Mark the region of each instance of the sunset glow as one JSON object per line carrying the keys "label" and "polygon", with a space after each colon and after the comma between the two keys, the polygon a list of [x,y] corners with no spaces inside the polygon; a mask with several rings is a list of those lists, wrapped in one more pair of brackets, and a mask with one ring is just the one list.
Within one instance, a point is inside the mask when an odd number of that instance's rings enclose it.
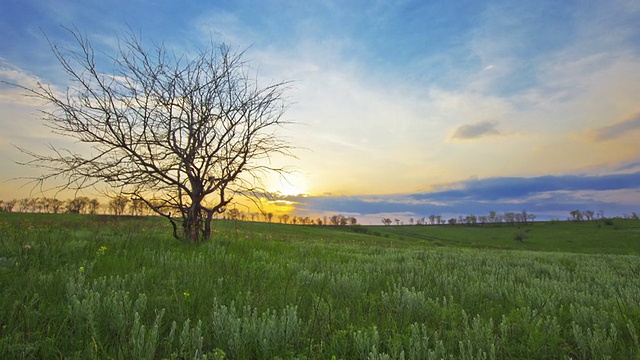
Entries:
{"label": "sunset glow", "polygon": [[[290,106],[284,116],[293,124],[280,130],[290,141],[297,159],[274,159],[275,164],[292,170],[286,181],[276,176],[262,179],[264,189],[278,196],[269,208],[300,215],[346,214],[378,224],[381,217],[419,218],[435,214],[446,216],[525,210],[538,214],[538,219],[566,218],[573,209],[600,211],[611,217],[640,211],[640,50],[640,2],[635,0],[605,1],[427,1],[265,1],[247,0],[211,3],[196,1],[150,3],[136,0],[126,2],[80,1],[46,2],[29,0],[7,3],[0,15],[0,80],[26,86],[41,82],[64,90],[68,81],[51,54],[44,32],[51,41],[64,45],[72,41],[62,26],[77,27],[91,39],[95,47],[108,54],[117,49],[118,37],[129,26],[149,44],[158,42],[187,57],[214,42],[225,42],[242,52],[261,85],[291,79],[287,96]],[[35,170],[14,164],[26,158],[13,145],[45,152],[49,143],[77,146],[51,132],[37,119],[38,107],[17,88],[0,82],[0,169],[0,200],[34,196],[22,181],[6,181],[34,174]]]}

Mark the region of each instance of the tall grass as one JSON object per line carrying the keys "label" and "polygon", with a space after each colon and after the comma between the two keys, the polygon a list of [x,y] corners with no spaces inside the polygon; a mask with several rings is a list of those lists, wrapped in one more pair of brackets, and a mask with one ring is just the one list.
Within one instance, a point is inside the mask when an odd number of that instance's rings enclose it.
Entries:
{"label": "tall grass", "polygon": [[135,219],[76,216],[26,216],[5,214],[0,217],[0,324],[0,358],[15,359],[57,358],[172,359],[368,359],[474,359],[535,358],[556,359],[640,358],[640,278],[640,257],[629,255],[600,255],[440,247],[331,230],[284,226],[219,222],[213,240],[194,247],[173,241],[163,223],[155,219]]}

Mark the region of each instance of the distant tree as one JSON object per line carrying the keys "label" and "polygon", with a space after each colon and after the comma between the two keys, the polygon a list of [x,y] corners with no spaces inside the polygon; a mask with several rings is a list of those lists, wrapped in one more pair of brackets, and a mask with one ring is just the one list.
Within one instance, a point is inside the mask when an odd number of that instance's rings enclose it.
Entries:
{"label": "distant tree", "polygon": [[330,224],[334,226],[337,226],[342,225],[343,220],[343,216],[341,215],[334,215],[330,217]]}
{"label": "distant tree", "polygon": [[335,215],[330,218],[330,220],[332,225],[343,226],[349,225],[353,225],[357,224],[357,219],[354,217],[349,217],[341,215]]}
{"label": "distant tree", "polygon": [[513,212],[505,212],[503,216],[504,216],[505,222],[509,224],[514,224],[516,219],[516,214]]}
{"label": "distant tree", "polygon": [[450,218],[448,221],[449,224],[452,225],[456,225],[457,221],[457,219],[455,218]]}
{"label": "distant tree", "polygon": [[100,208],[100,204],[99,200],[94,198],[89,200],[87,205],[88,209],[88,212],[91,214],[96,214],[99,208]]}
{"label": "distant tree", "polygon": [[43,198],[38,198],[36,199],[37,207],[37,211],[43,213],[50,213],[51,211],[51,199],[46,197],[41,197]]}
{"label": "distant tree", "polygon": [[270,224],[272,221],[273,217],[273,213],[269,212],[266,215],[267,220]]}
{"label": "distant tree", "polygon": [[391,225],[392,224],[392,220],[389,218],[383,218],[382,221],[383,224],[387,226]]}
{"label": "distant tree", "polygon": [[227,210],[227,217],[232,220],[238,220],[240,217],[240,212],[237,208],[234,208]]}
{"label": "distant tree", "polygon": [[475,215],[471,214],[472,215],[467,215],[465,218],[465,223],[469,225],[476,225],[477,221],[477,217]]}
{"label": "distant tree", "polygon": [[2,206],[2,211],[7,212],[12,212],[14,209],[18,201],[16,199],[12,199],[5,202],[4,203]]}
{"label": "distant tree", "polygon": [[488,221],[492,223],[496,223],[499,222],[497,213],[494,211],[490,211],[488,217]]}
{"label": "distant tree", "polygon": [[412,218],[409,219],[409,224],[412,225],[414,224],[414,219]]}
{"label": "distant tree", "polygon": [[138,198],[132,198],[129,203],[129,210],[132,216],[139,216],[144,215],[145,211],[149,209],[145,202],[142,199]]}
{"label": "distant tree", "polygon": [[594,215],[595,215],[594,211],[588,210],[587,210],[583,212],[583,214],[587,221],[590,221],[594,219]]}
{"label": "distant tree", "polygon": [[66,205],[66,213],[79,214],[85,213],[88,208],[90,201],[89,197],[78,197],[71,199],[67,200]]}
{"label": "distant tree", "polygon": [[395,219],[396,225],[400,225],[400,220],[399,219]]}
{"label": "distant tree", "polygon": [[289,222],[290,216],[287,214],[282,214],[284,215],[280,215],[280,222],[284,224],[287,224]]}
{"label": "distant tree", "polygon": [[117,215],[123,215],[128,203],[129,203],[129,199],[121,195],[117,195],[110,200],[108,204],[109,209],[112,214]]}
{"label": "distant tree", "polygon": [[583,212],[577,209],[575,210],[570,211],[571,220],[576,221],[582,221],[583,219]]}
{"label": "distant tree", "polygon": [[30,199],[28,198],[23,198],[19,200],[17,204],[20,212],[30,212]]}
{"label": "distant tree", "polygon": [[521,213],[514,213],[514,223],[523,223],[524,221],[523,217]]}
{"label": "distant tree", "polygon": [[51,200],[51,211],[55,214],[59,213],[64,205],[64,202],[58,199],[55,198]]}

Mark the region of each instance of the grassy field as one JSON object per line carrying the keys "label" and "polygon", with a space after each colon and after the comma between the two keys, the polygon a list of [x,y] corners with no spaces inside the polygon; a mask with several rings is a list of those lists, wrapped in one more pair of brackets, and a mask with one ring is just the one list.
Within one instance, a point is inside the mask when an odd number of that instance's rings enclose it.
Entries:
{"label": "grassy field", "polygon": [[[172,239],[167,224],[158,218],[119,218],[103,216],[41,215],[0,213],[0,358],[5,359],[206,359],[607,359],[640,359],[640,222],[616,219],[612,222],[540,223],[527,226],[461,227],[401,226],[313,227],[217,220],[213,240],[192,246]],[[523,242],[514,241],[516,234],[525,234]]]}

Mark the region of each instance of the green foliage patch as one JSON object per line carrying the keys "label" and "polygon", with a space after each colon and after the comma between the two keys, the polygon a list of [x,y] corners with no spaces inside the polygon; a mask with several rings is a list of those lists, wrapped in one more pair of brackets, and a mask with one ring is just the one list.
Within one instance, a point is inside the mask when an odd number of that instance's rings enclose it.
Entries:
{"label": "green foliage patch", "polygon": [[[504,359],[543,358],[547,359],[640,358],[640,263],[636,244],[626,245],[616,238],[638,233],[637,224],[616,220],[611,226],[592,223],[589,232],[578,223],[534,224],[523,241],[513,241],[514,227],[474,228],[407,226],[348,229],[217,221],[213,240],[194,246],[173,240],[162,219],[89,216],[2,214],[0,218],[0,358],[15,359],[65,358],[164,359],[438,359]],[[602,243],[598,252],[589,234]],[[581,248],[583,253],[570,253],[571,248]]]}

